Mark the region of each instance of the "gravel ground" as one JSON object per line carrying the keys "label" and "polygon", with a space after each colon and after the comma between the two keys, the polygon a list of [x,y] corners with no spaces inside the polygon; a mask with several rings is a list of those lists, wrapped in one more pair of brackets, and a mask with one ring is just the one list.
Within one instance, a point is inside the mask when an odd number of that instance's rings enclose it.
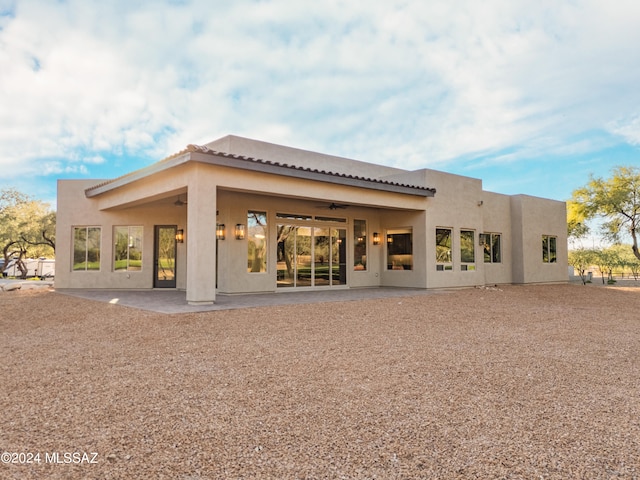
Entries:
{"label": "gravel ground", "polygon": [[0,451],[35,455],[31,464],[0,464],[0,478],[106,479],[135,478],[178,479],[435,479],[574,479],[640,479],[640,288],[551,285],[458,290],[447,294],[306,305],[292,305],[180,315],[163,315],[66,296],[42,289],[0,293],[1,368],[0,409]]}

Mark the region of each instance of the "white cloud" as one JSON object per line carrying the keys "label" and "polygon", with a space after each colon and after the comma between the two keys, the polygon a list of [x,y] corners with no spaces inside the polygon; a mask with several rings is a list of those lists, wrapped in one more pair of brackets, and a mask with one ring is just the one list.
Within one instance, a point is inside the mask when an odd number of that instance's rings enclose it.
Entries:
{"label": "white cloud", "polygon": [[156,2],[33,1],[10,5],[16,17],[0,16],[0,168],[19,173],[38,163],[53,162],[64,168],[91,169],[97,160],[115,152],[160,158],[191,143],[204,143],[229,132],[374,161],[401,164],[405,167],[434,166],[455,158],[509,151],[494,161],[516,161],[521,157],[590,148],[588,140],[574,140],[587,131],[612,131],[631,143],[638,144],[640,62],[636,52],[640,39],[640,3],[625,0],[614,4],[593,0],[584,2],[462,1],[318,2],[265,1],[211,2],[203,0],[161,6]]}
{"label": "white cloud", "polygon": [[633,145],[640,145],[640,113],[626,118],[620,119],[613,121],[608,125],[611,132],[624,138],[625,141]]}

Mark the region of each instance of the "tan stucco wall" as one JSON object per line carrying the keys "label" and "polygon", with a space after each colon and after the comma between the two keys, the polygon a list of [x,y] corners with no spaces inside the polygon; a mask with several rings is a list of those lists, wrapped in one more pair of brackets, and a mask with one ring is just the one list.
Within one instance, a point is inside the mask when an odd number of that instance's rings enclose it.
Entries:
{"label": "tan stucco wall", "polygon": [[[153,269],[154,225],[175,225],[179,228],[186,229],[186,209],[170,206],[158,207],[149,206],[130,209],[103,211],[96,209],[96,202],[85,198],[84,189],[100,182],[96,180],[59,180],[58,185],[58,196],[56,238],[56,271],[55,288],[123,288],[144,289],[153,287]],[[115,226],[143,226],[143,255],[142,270],[138,271],[117,272],[113,271],[113,235]],[[75,226],[101,226],[101,271],[80,272],[72,270],[73,240],[73,230]],[[176,276],[179,288],[186,288],[186,244],[178,244],[177,257],[178,270]]]}
{"label": "tan stucco wall", "polygon": [[[489,233],[500,234],[501,238],[501,263],[483,263],[485,284],[508,284],[513,282],[513,275],[512,270],[513,258],[512,248],[511,201],[509,196],[485,191],[482,195],[483,203],[482,207],[483,225],[483,233]],[[478,245],[478,262],[484,262],[482,246]]]}
{"label": "tan stucco wall", "polygon": [[[567,244],[566,211],[564,202],[523,195],[509,196],[482,190],[481,180],[428,169],[389,175],[388,180],[412,183],[436,188],[436,196],[427,201],[425,247],[427,288],[454,287],[493,284],[554,282],[567,282]],[[435,257],[435,228],[450,228],[453,234],[453,271],[437,271]],[[496,264],[484,263],[482,246],[479,245],[479,233],[501,233],[502,249],[502,261]],[[474,230],[476,271],[462,271],[460,259],[460,230]],[[556,236],[558,244],[558,259],[556,264],[543,264],[541,257],[541,239],[543,234]],[[416,236],[416,242],[422,241]]]}
{"label": "tan stucco wall", "polygon": [[[424,176],[424,183],[436,188],[437,192],[434,198],[430,199],[426,215],[426,237],[425,241],[427,286],[433,288],[468,286],[480,285],[484,284],[484,268],[482,253],[478,245],[479,234],[483,231],[483,205],[478,205],[483,199],[482,182],[478,179],[445,173],[433,170],[426,169],[421,171]],[[438,271],[436,267],[436,228],[447,228],[452,229],[452,251],[453,269],[449,271]],[[475,270],[465,271],[461,270],[460,243],[460,230],[470,230],[474,232],[475,260]]]}
{"label": "tan stucco wall", "polygon": [[[515,195],[510,198],[511,205],[513,232],[513,283],[568,282],[568,258],[566,212],[566,204],[562,202],[524,195]],[[557,263],[543,263],[542,258],[542,235],[551,235],[557,237]]]}

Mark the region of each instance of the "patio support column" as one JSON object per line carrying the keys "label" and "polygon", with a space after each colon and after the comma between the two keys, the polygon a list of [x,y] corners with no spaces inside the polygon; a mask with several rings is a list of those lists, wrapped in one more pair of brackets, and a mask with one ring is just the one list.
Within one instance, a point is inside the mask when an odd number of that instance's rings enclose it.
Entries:
{"label": "patio support column", "polygon": [[216,238],[215,234],[216,220],[216,198],[217,188],[202,177],[195,174],[188,187],[187,222],[187,285],[186,298],[188,303],[193,305],[210,304],[215,302],[216,270]]}

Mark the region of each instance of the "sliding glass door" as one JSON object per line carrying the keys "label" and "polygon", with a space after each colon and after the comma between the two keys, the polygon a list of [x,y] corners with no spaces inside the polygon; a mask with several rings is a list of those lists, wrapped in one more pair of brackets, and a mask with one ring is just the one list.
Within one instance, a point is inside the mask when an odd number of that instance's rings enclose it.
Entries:
{"label": "sliding glass door", "polygon": [[299,226],[287,224],[278,224],[277,229],[278,234],[277,259],[277,284],[278,288],[293,287],[313,287],[346,285],[346,229],[325,227]]}

